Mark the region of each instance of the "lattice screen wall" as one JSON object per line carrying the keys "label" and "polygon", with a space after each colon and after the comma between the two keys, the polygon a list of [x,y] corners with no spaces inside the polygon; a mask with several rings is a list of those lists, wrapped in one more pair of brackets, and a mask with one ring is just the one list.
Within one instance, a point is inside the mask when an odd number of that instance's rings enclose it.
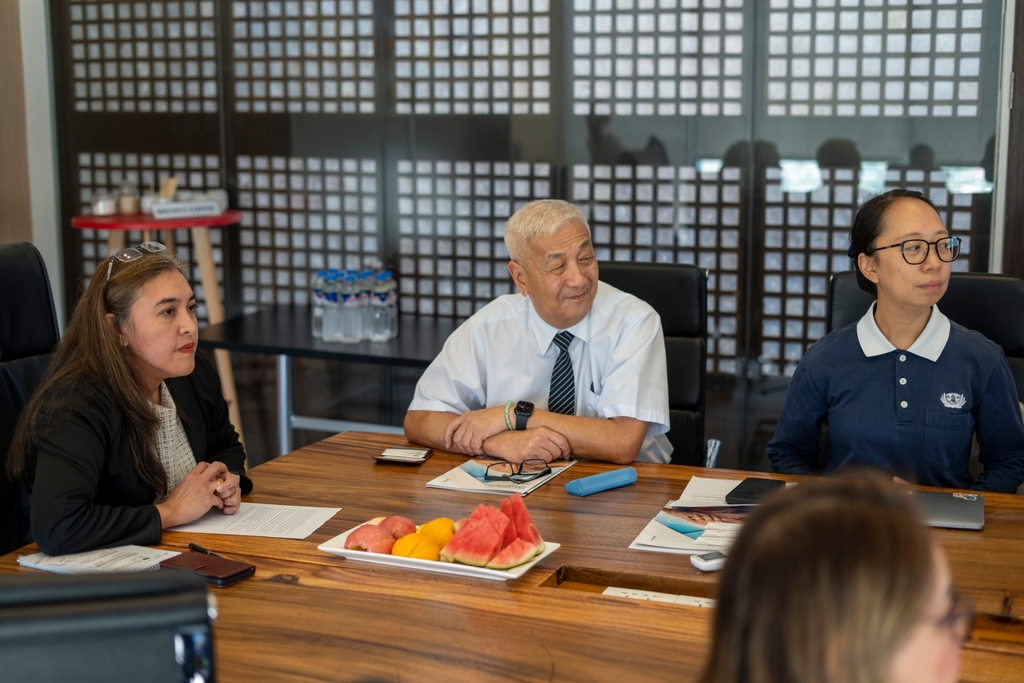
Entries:
{"label": "lattice screen wall", "polygon": [[376,266],[381,262],[384,250],[379,165],[375,159],[293,158],[243,155],[237,158],[239,202],[243,217],[240,233],[244,308],[247,313],[267,304],[308,304],[313,274],[322,268],[359,269]]}
{"label": "lattice screen wall", "polygon": [[982,0],[850,0],[815,2],[808,0],[771,0],[768,31],[767,113],[771,116],[898,116],[977,117],[980,98],[980,65],[983,19]]}
{"label": "lattice screen wall", "polygon": [[214,0],[127,2],[98,2],[94,0],[69,0],[68,11],[72,65],[73,102],[76,112],[212,113],[218,110],[217,53],[215,6]]}
{"label": "lattice screen wall", "polygon": [[[760,352],[762,374],[766,376],[792,375],[805,350],[825,333],[828,285],[830,275],[851,269],[851,261],[848,257],[849,233],[857,208],[873,194],[858,188],[860,168],[821,169],[823,185],[813,192],[782,192],[780,169],[770,167],[765,170],[765,203],[762,214],[763,244],[761,279],[763,294],[761,299]],[[887,172],[884,191],[901,187],[922,192],[933,201],[943,222],[953,234],[962,237],[961,257],[952,264],[955,271],[968,271],[974,232],[981,226],[974,226],[974,195],[949,193],[944,172],[909,169],[891,169]]]}
{"label": "lattice screen wall", "polygon": [[737,372],[741,307],[740,273],[746,224],[742,201],[740,168],[725,168],[719,173],[698,173],[693,167],[574,165],[569,198],[587,211],[599,260],[692,264],[708,271],[708,370],[733,374]]}
{"label": "lattice screen wall", "polygon": [[233,79],[234,108],[236,112],[341,113],[374,114],[376,87],[374,6],[372,0],[250,0],[231,2],[231,64]]}
{"label": "lattice screen wall", "polygon": [[573,113],[580,115],[678,115],[732,116],[742,114],[743,38],[743,0],[703,0],[615,2],[611,0],[575,0],[573,4]]}
{"label": "lattice screen wall", "polygon": [[[179,188],[194,190],[221,188],[219,158],[215,155],[178,155],[107,152],[81,152],[77,157],[75,188],[81,214],[91,214],[91,201],[94,193],[101,190],[113,191],[125,180],[141,188],[158,187],[163,179],[173,175],[179,179]],[[91,276],[99,262],[106,260],[110,255],[107,249],[107,230],[77,230],[81,238],[83,278]],[[173,237],[175,253],[191,263],[191,283],[197,298],[197,317],[205,322],[206,316],[205,297],[196,260],[192,251],[191,233],[187,230],[174,230]],[[218,282],[223,288],[223,228],[209,228]],[[142,231],[128,231],[125,236],[125,246],[132,246],[143,241]],[[165,241],[162,230],[151,235],[154,240]]]}
{"label": "lattice screen wall", "polygon": [[395,0],[395,80],[396,114],[551,114],[551,5],[547,0]]}
{"label": "lattice screen wall", "polygon": [[400,304],[401,312],[463,317],[469,316],[495,297],[514,291],[508,268],[508,256],[503,240],[505,220],[529,200],[554,197],[552,167],[545,163],[530,163],[405,160],[398,163],[399,266]]}

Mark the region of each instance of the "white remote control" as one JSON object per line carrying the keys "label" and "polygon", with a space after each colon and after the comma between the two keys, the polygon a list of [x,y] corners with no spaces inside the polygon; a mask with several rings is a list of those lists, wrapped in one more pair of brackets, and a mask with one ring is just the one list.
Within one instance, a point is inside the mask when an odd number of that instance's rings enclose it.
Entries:
{"label": "white remote control", "polygon": [[716,571],[722,569],[726,559],[726,555],[717,551],[713,552],[690,556],[691,562],[695,567],[701,571],[706,572]]}

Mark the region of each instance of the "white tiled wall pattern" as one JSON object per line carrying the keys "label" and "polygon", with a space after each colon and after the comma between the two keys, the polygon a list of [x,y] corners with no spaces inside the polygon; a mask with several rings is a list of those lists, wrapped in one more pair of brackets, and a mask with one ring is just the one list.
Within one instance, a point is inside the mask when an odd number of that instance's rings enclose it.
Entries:
{"label": "white tiled wall pattern", "polygon": [[[164,178],[173,176],[179,179],[179,189],[203,190],[222,187],[218,157],[214,155],[180,155],[103,152],[78,154],[75,180],[80,214],[90,214],[92,195],[99,190],[116,191],[122,182],[128,181],[141,188],[158,187]],[[197,298],[197,315],[202,322],[206,320],[205,297],[201,283],[199,269],[192,251],[191,233],[187,230],[174,230],[175,254],[191,263],[191,284]],[[110,254],[107,250],[107,230],[77,230],[82,239],[83,277],[90,277],[100,261],[106,261]],[[222,228],[209,228],[218,281],[223,286]],[[142,231],[128,231],[125,236],[125,246],[133,246],[143,241]],[[153,232],[150,239],[164,241],[163,232]]]}
{"label": "white tiled wall pattern", "polygon": [[102,2],[95,0],[70,0],[68,5],[70,28],[74,109],[80,112],[131,112],[212,113],[217,111],[218,88],[217,83],[215,4],[213,0]]}
{"label": "white tiled wall pattern", "polygon": [[373,113],[375,109],[375,31],[372,0],[240,0],[231,3],[231,55],[235,111],[246,113],[286,112],[291,113]]}
{"label": "white tiled wall pattern", "polygon": [[379,167],[376,159],[295,158],[256,156],[238,156],[237,161],[239,207],[243,214],[240,236],[244,311],[248,313],[263,305],[278,304],[308,304],[312,277],[319,270],[332,268],[357,270],[378,265],[383,254]]}
{"label": "white tiled wall pattern", "polygon": [[[806,349],[825,333],[829,277],[833,274],[849,270],[852,263],[847,255],[850,230],[857,208],[872,195],[858,190],[859,168],[821,169],[823,185],[811,193],[782,192],[779,168],[767,168],[766,173],[764,218],[763,285],[760,357],[762,375],[767,376],[791,376]],[[952,264],[955,271],[968,271],[971,246],[974,195],[948,193],[944,172],[894,169],[887,172],[885,191],[901,187],[922,192],[933,201],[944,224],[963,240],[960,258]]]}
{"label": "white tiled wall pattern", "polygon": [[978,117],[980,97],[980,65],[983,17],[982,0],[770,0],[767,78],[767,114],[773,116]]}
{"label": "white tiled wall pattern", "polygon": [[550,114],[551,86],[551,0],[395,0],[395,83],[396,113],[404,114]]}
{"label": "white tiled wall pattern", "polygon": [[505,220],[528,201],[552,197],[553,169],[546,163],[467,161],[403,161],[398,162],[399,261],[400,310],[406,313],[467,317],[494,298],[515,291],[508,270],[508,255],[503,241]]}
{"label": "white tiled wall pattern", "polygon": [[745,229],[741,207],[740,168],[725,168],[719,173],[698,173],[693,167],[576,165],[572,169],[570,199],[587,211],[599,260],[695,264],[708,272],[708,370],[736,374],[740,369],[737,364],[740,305],[740,268],[742,236]]}
{"label": "white tiled wall pattern", "polygon": [[743,0],[573,0],[572,64],[573,112],[578,115],[685,115],[729,116],[742,114]]}

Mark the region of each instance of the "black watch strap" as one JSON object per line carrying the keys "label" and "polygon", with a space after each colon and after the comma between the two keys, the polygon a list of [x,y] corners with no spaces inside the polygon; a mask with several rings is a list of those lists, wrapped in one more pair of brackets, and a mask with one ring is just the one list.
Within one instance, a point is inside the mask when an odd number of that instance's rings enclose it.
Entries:
{"label": "black watch strap", "polygon": [[516,412],[516,418],[515,429],[518,431],[525,430],[527,425],[527,421],[532,413],[525,414]]}

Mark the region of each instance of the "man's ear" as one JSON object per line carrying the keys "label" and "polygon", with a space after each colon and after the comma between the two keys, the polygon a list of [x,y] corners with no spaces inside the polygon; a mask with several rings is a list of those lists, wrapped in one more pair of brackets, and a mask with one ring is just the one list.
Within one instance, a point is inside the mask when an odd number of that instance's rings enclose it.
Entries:
{"label": "man's ear", "polygon": [[880,278],[877,273],[877,262],[874,256],[861,253],[858,256],[857,264],[862,274],[872,283],[878,284]]}
{"label": "man's ear", "polygon": [[517,262],[513,261],[509,261],[508,267],[511,276],[515,284],[521,295],[528,296],[525,268]]}

